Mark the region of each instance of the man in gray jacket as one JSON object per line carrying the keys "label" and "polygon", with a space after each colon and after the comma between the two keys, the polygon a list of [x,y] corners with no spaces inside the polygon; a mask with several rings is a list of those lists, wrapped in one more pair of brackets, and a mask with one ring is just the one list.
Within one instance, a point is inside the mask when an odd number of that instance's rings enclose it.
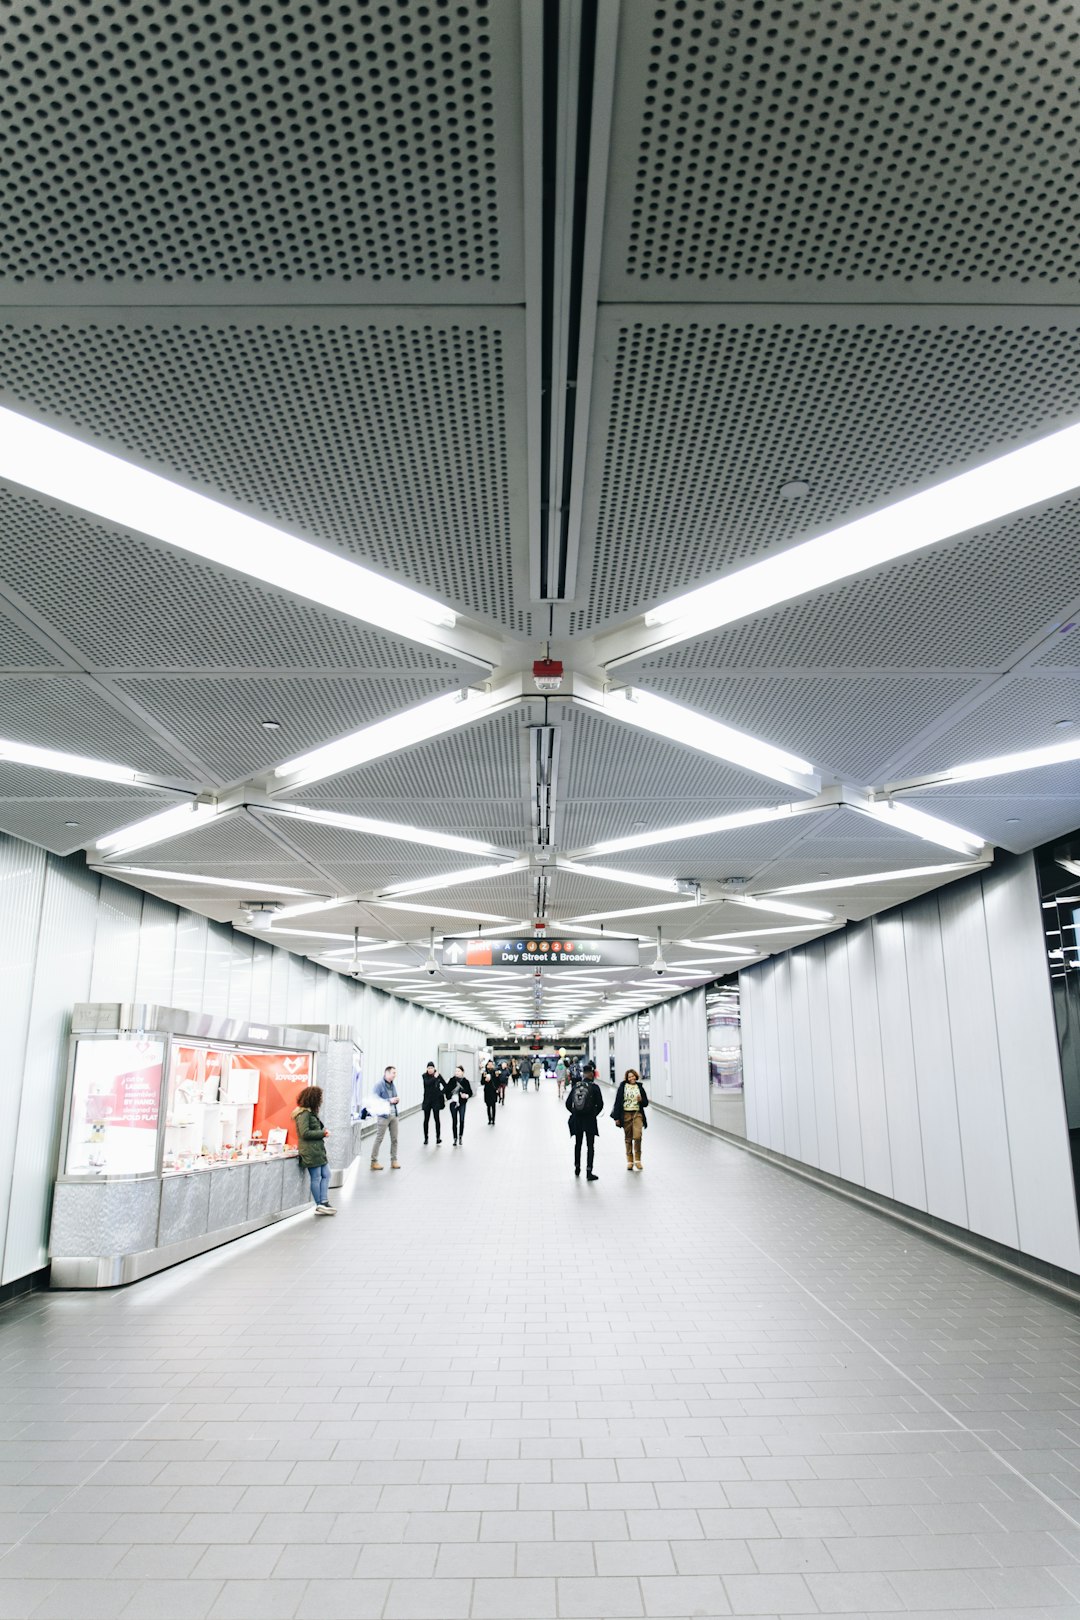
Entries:
{"label": "man in gray jacket", "polygon": [[401,1168],[398,1159],[398,1140],[399,1126],[398,1113],[399,1099],[396,1087],[396,1066],[388,1066],[384,1071],[383,1078],[374,1086],[373,1095],[387,1111],[380,1112],[373,1144],[370,1169],[375,1172],[384,1168],[378,1161],[379,1149],[389,1128],[391,1147],[391,1169]]}

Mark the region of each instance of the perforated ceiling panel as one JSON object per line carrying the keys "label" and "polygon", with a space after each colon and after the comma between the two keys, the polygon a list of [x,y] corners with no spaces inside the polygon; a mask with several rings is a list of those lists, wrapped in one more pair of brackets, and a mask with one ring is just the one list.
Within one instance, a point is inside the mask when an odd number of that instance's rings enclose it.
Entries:
{"label": "perforated ceiling panel", "polygon": [[976,833],[991,842],[1018,854],[1075,830],[1080,821],[1080,763],[1073,763],[974,782],[923,790],[905,796],[905,801]]}
{"label": "perforated ceiling panel", "polygon": [[803,798],[798,792],[673,744],[606,717],[583,710],[575,712],[572,723],[567,725],[568,761],[561,792],[568,807],[580,800],[639,798],[644,785],[656,785],[668,799],[710,799],[716,808],[706,813],[721,814],[724,805],[771,805]]}
{"label": "perforated ceiling panel", "polygon": [[3,735],[12,740],[100,758],[145,772],[183,781],[191,776],[191,766],[179,751],[170,752],[117,707],[113,709],[91,685],[72,676],[8,676],[0,678],[0,711]]}
{"label": "perforated ceiling panel", "polygon": [[122,301],[197,294],[210,302],[264,288],[307,298],[470,296],[510,301],[521,296],[519,44],[516,7],[479,0],[394,0],[393,5],[292,4],[279,0],[243,10],[226,3],[121,8],[88,0],[69,8],[25,0],[8,20],[1,80],[8,109],[0,152],[5,228],[0,273],[7,297],[44,290]]}
{"label": "perforated ceiling panel", "polygon": [[5,404],[63,427],[363,562],[470,613],[494,619],[513,632],[528,629],[528,616],[514,606],[512,569],[527,547],[524,403],[512,382],[525,370],[521,315],[517,312],[294,312],[270,308],[228,316],[178,312],[116,313],[83,310],[35,319],[10,315],[0,328],[0,369]]}
{"label": "perforated ceiling panel", "polygon": [[[316,807],[328,811],[363,816],[472,837],[514,849],[528,843],[530,832],[525,799],[501,801],[487,798],[473,799],[454,798],[448,790],[446,797],[421,801],[411,798],[375,798],[366,796],[320,800]],[[296,794],[290,802],[301,800]]]}
{"label": "perforated ceiling panel", "polygon": [[331,892],[326,880],[273,840],[245,810],[237,809],[182,835],[158,843],[119,862],[166,870],[227,877],[260,876],[269,881],[312,890],[325,894]]}
{"label": "perforated ceiling panel", "polygon": [[[85,797],[80,783],[68,797],[61,797],[54,791],[35,797],[24,794],[10,795],[6,783],[0,790],[0,830],[61,855],[80,849],[90,840],[104,835],[176,802],[171,796],[155,793],[125,795],[121,789],[113,789],[113,797]],[[41,777],[46,773],[26,772],[25,777]],[[0,775],[8,778],[7,768],[0,768]],[[106,784],[95,784],[100,789]]]}
{"label": "perforated ceiling panel", "polygon": [[802,838],[809,829],[808,823],[821,817],[821,812],[809,812],[801,816],[678,842],[626,851],[619,854],[590,860],[590,864],[627,869],[663,877],[696,879],[722,882],[739,877],[751,878],[794,841]]}
{"label": "perforated ceiling panel", "polygon": [[942,5],[939,0],[910,0],[902,6],[830,0],[734,5],[728,0],[641,0],[622,9],[613,164],[604,283],[608,298],[691,296],[842,297],[861,287],[878,293],[1051,298],[1076,287],[1080,208],[1071,111],[1078,91],[1075,6],[1060,0],[1024,5]]}
{"label": "perforated ceiling panel", "polygon": [[421,877],[454,872],[481,864],[483,857],[396,840],[376,838],[347,829],[328,827],[275,815],[264,816],[254,809],[252,813],[258,822],[299,852],[300,856],[329,874],[343,892],[363,892]]}
{"label": "perforated ceiling panel", "polygon": [[[638,671],[830,668],[868,671],[1002,669],[1016,661],[1034,639],[1052,633],[1077,595],[1076,557],[1080,539],[1080,500],[1057,502],[984,532],[777,608],[619,670],[629,680]],[[1007,613],[995,606],[1008,602]]]}
{"label": "perforated ceiling panel", "polygon": [[[43,641],[34,636],[3,611],[5,605],[0,601],[0,670],[15,671],[21,669],[57,667],[60,661],[58,654]],[[4,530],[4,548],[6,552],[7,534]]]}
{"label": "perforated ceiling panel", "polygon": [[[456,672],[464,679],[476,678],[474,668],[267,587],[213,567],[187,555],[150,544],[121,530],[0,484],[0,582],[45,619],[91,665],[101,668],[185,669],[230,668],[361,669],[407,673]],[[30,661],[45,663],[44,654]]]}
{"label": "perforated ceiling panel", "polygon": [[[245,778],[372,722],[414,706],[442,690],[454,689],[455,677],[347,678],[304,678],[296,674],[278,679],[232,675],[225,677],[120,678],[115,685],[208,766],[210,775],[224,782]],[[280,730],[264,730],[263,720],[277,721]]]}
{"label": "perforated ceiling panel", "polygon": [[900,774],[905,777],[1010,752],[1080,739],[1080,680],[1043,676],[1010,680],[982,700],[967,716],[929,743],[904,756]]}
{"label": "perforated ceiling panel", "polygon": [[977,681],[884,677],[814,679],[809,677],[767,677],[732,679],[702,675],[667,676],[650,674],[641,678],[641,685],[694,709],[810,759],[827,779],[837,774],[864,783],[876,782],[883,765],[926,726],[978,687]]}
{"label": "perforated ceiling panel", "polygon": [[322,803],[329,798],[346,798],[358,806],[370,799],[398,799],[403,801],[508,800],[522,795],[521,756],[523,730],[518,711],[511,710],[462,730],[385,758],[283,797],[302,803]]}
{"label": "perforated ceiling panel", "polygon": [[[911,315],[901,310],[732,315],[701,310],[661,316],[609,310],[602,313],[592,421],[595,441],[582,522],[583,563],[578,589],[586,604],[574,614],[574,633],[715,578],[740,564],[1002,451],[1080,414],[1080,320],[1074,315]],[[787,500],[780,491],[795,479],[810,485],[806,497]]]}

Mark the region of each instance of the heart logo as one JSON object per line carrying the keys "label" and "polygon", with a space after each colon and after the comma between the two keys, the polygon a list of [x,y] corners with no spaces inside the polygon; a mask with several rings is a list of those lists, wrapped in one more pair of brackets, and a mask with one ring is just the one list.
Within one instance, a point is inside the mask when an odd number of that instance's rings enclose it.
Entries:
{"label": "heart logo", "polygon": [[295,1056],[293,1057],[286,1057],[284,1061],[284,1067],[290,1073],[295,1073],[306,1064],[306,1058],[303,1056]]}

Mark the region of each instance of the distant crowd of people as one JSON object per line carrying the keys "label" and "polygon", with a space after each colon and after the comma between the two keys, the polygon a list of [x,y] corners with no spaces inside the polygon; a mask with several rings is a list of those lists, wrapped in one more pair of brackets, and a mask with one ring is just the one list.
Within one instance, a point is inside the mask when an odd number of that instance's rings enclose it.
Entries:
{"label": "distant crowd of people", "polygon": [[[583,1144],[585,1149],[587,1181],[598,1181],[594,1166],[599,1117],[604,1109],[604,1097],[597,1080],[595,1064],[588,1058],[565,1058],[560,1055],[553,1066],[558,1099],[565,1101],[574,1156],[574,1175],[580,1177]],[[329,1202],[329,1171],[326,1141],[329,1135],[319,1116],[324,1093],[314,1085],[301,1091],[293,1115],[301,1165],[307,1170],[316,1214],[331,1215],[337,1212]],[[423,1144],[429,1145],[433,1125],[436,1147],[442,1143],[442,1112],[449,1111],[454,1147],[463,1144],[467,1110],[475,1091],[462,1065],[458,1065],[450,1079],[445,1079],[431,1060],[422,1073]],[[488,1059],[479,1077],[489,1128],[495,1125],[499,1106],[504,1106],[508,1086],[520,1086],[522,1095],[538,1090],[547,1068],[540,1057],[523,1063],[516,1058]],[[618,1087],[610,1116],[623,1131],[628,1172],[641,1172],[642,1137],[647,1124],[648,1095],[637,1071],[630,1068]],[[390,1064],[375,1085],[367,1109],[376,1119],[370,1163],[372,1173],[385,1169],[379,1155],[389,1134],[391,1170],[401,1169],[398,1153],[400,1099],[396,1084],[397,1068]]]}

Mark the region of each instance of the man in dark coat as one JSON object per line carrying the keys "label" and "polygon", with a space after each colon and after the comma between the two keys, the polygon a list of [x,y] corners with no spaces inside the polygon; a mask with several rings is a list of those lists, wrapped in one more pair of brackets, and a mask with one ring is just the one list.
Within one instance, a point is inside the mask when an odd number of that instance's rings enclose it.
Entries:
{"label": "man in dark coat", "polygon": [[599,1180],[593,1171],[595,1144],[598,1132],[597,1119],[603,1110],[604,1102],[600,1088],[595,1081],[582,1078],[571,1086],[566,1101],[566,1107],[569,1114],[569,1129],[574,1141],[574,1176],[580,1176],[582,1143],[583,1138],[587,1145],[586,1172],[587,1181]]}

